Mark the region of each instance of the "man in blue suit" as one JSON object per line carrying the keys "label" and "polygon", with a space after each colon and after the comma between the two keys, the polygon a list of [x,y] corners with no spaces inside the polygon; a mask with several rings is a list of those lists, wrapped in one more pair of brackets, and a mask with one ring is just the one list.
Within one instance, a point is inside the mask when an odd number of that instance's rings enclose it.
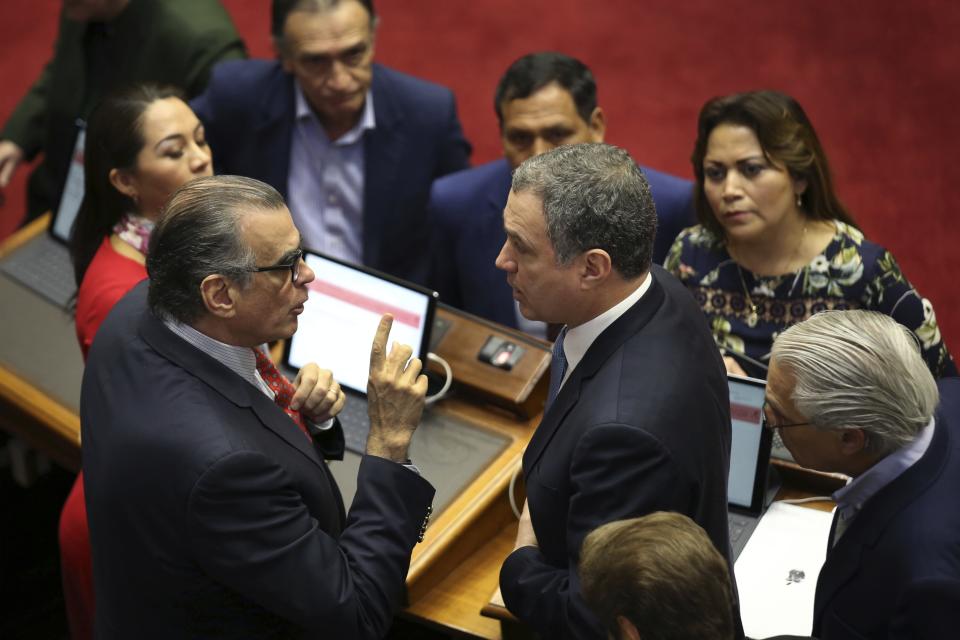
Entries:
{"label": "man in blue suit", "polygon": [[207,91],[191,104],[205,126],[210,146],[217,151],[217,172],[254,177],[270,184],[285,196],[307,247],[356,263],[361,263],[419,283],[426,280],[428,235],[426,205],[431,183],[439,176],[467,168],[470,147],[462,132],[451,91],[373,63],[376,17],[372,0],[273,0],[272,33],[281,61],[254,60],[217,66]]}
{"label": "man in blue suit", "polygon": [[[528,158],[564,144],[603,141],[606,129],[606,116],[597,103],[595,81],[591,70],[578,60],[559,53],[541,52],[524,56],[510,65],[497,87],[494,104],[500,126],[504,158],[437,180],[430,194],[429,214],[433,236],[431,286],[439,291],[444,302],[493,321],[543,336],[545,330],[542,323],[526,321],[517,310],[504,276],[494,267],[494,261],[505,240],[502,225],[502,214],[510,188],[511,172]],[[691,182],[641,166],[650,186],[657,210],[658,226],[653,252],[653,262],[661,263],[674,239],[682,229],[695,223],[692,202]]]}
{"label": "man in blue suit", "polygon": [[863,311],[838,311],[815,316],[781,334],[774,343],[768,378],[765,418],[769,427],[780,429],[782,439],[799,464],[811,468],[850,475],[852,482],[834,494],[837,509],[816,591],[812,635],[823,640],[850,639],[915,639],[956,638],[960,621],[960,482],[960,380],[952,377],[936,382],[918,352],[915,336],[887,315]]}

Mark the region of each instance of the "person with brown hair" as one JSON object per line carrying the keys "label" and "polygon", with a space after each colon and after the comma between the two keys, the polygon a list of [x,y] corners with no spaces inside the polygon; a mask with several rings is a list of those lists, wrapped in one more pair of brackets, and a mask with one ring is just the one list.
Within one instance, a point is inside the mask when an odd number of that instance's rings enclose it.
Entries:
{"label": "person with brown hair", "polygon": [[765,378],[771,345],[776,336],[789,327],[823,310],[861,308],[883,312],[910,329],[921,343],[925,361],[935,377],[957,375],[955,365],[941,337],[932,305],[910,285],[889,251],[865,238],[834,192],[827,158],[813,127],[801,106],[791,97],[774,91],[757,91],[710,99],[701,110],[692,162],[696,180],[694,199],[699,224],[681,232],[670,250],[665,266],[690,288],[710,322],[715,341],[724,354],[728,372]]}
{"label": "person with brown hair", "polygon": [[597,528],[585,538],[580,555],[579,573],[582,593],[585,601],[613,638],[628,640],[698,640],[703,638],[729,640],[735,637],[732,614],[731,582],[726,560],[714,547],[704,530],[685,515],[672,512],[655,512],[641,517],[611,522]]}

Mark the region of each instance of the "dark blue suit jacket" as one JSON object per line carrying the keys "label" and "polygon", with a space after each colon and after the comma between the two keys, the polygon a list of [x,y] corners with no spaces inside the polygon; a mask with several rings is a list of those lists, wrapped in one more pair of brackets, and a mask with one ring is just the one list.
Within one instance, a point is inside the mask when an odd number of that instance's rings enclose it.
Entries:
{"label": "dark blue suit jacket", "polygon": [[546,639],[608,637],[582,600],[576,568],[583,539],[592,530],[605,523],[659,511],[675,511],[688,515],[706,531],[716,548],[730,561],[727,515],[727,484],[731,431],[728,390],[724,367],[704,316],[692,296],[673,276],[654,265],[652,285],[642,298],[594,341],[544,415],[523,456],[523,469],[530,512],[539,547],[523,547],[507,557],[499,577],[503,598],[510,611]]}
{"label": "dark blue suit jacket", "polygon": [[81,413],[86,500],[93,555],[97,638],[382,638],[402,600],[409,558],[434,492],[425,480],[397,463],[366,455],[361,464],[354,503],[346,517],[339,490],[319,451],[271,399],[229,369],[171,332],[145,308],[145,282],[121,299],[101,327],[88,358],[82,386]]}
{"label": "dark blue suit jacket", "polygon": [[938,384],[941,396],[933,439],[923,457],[893,482],[882,489],[868,501],[834,547],[830,549],[818,580],[815,602],[813,635],[824,640],[851,639],[944,639],[960,637],[960,378],[944,378]]}
{"label": "dark blue suit jacket", "polygon": [[[429,207],[430,228],[433,233],[431,278],[429,285],[440,293],[442,301],[458,308],[510,327],[517,327],[515,304],[505,274],[494,266],[494,262],[505,240],[502,216],[511,185],[511,170],[505,158],[436,180],[431,191]],[[650,185],[658,216],[658,228],[653,251],[653,261],[658,264],[662,262],[672,243],[681,230],[696,222],[692,202],[692,183],[645,167],[641,167]]]}
{"label": "dark blue suit jacket", "polygon": [[[374,64],[372,86],[376,127],[364,134],[364,214],[363,263],[369,266],[419,283],[426,280],[428,235],[426,207],[431,184],[436,177],[467,168],[471,148],[463,135],[452,93],[447,88]],[[218,173],[248,176],[267,182],[286,197],[295,110],[294,76],[285,73],[278,61],[253,60],[224,63],[215,67],[207,90],[190,104],[204,124]]]}

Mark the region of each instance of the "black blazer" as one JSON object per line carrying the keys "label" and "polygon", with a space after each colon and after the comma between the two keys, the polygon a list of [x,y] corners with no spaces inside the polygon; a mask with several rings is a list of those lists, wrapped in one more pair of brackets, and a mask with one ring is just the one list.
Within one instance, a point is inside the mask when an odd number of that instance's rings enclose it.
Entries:
{"label": "black blazer", "polygon": [[[421,284],[427,279],[429,237],[425,211],[430,187],[436,177],[467,168],[471,148],[463,135],[453,95],[447,88],[374,64],[371,90],[373,97],[376,127],[364,134],[364,161],[363,264]],[[215,68],[206,92],[190,104],[204,124],[218,173],[248,176],[270,184],[286,197],[295,112],[294,78],[275,61],[253,60],[223,63]]]}
{"label": "black blazer", "polygon": [[830,548],[819,576],[815,599],[813,635],[825,640],[850,639],[952,639],[960,635],[960,432],[960,378],[944,378],[939,382],[940,402],[936,415],[934,436],[924,456],[900,476],[869,499],[834,547]]}
{"label": "black blazer", "polygon": [[169,331],[145,306],[146,283],[142,283],[117,304],[99,331],[86,363],[81,402],[84,478],[93,556],[97,638],[263,638],[284,637],[380,638],[402,600],[409,558],[432,498],[434,489],[415,473],[385,459],[367,456],[360,465],[357,496],[346,519],[340,493],[318,450],[270,399],[236,374]]}
{"label": "black blazer", "polygon": [[730,561],[727,516],[727,482],[731,436],[728,389],[723,365],[701,310],[687,290],[671,275],[654,265],[652,285],[642,298],[599,336],[571,374],[541,422],[524,455],[523,468],[531,516],[539,547],[523,547],[509,556],[501,569],[500,584],[506,607],[545,638],[606,638],[606,633],[586,607],[580,595],[576,568],[583,539],[591,530],[605,523],[658,511],[683,512],[704,528],[717,549]]}

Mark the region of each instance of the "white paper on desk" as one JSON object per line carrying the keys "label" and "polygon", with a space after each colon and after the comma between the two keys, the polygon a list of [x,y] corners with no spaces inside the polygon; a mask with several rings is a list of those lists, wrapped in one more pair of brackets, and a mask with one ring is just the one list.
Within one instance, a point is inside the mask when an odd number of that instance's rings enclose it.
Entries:
{"label": "white paper on desk", "polygon": [[812,628],[814,597],[818,575],[825,558],[832,517],[831,513],[775,501],[764,515],[735,564],[735,574],[739,594],[742,620],[746,636],[754,638],[765,638],[776,635],[809,635]]}

